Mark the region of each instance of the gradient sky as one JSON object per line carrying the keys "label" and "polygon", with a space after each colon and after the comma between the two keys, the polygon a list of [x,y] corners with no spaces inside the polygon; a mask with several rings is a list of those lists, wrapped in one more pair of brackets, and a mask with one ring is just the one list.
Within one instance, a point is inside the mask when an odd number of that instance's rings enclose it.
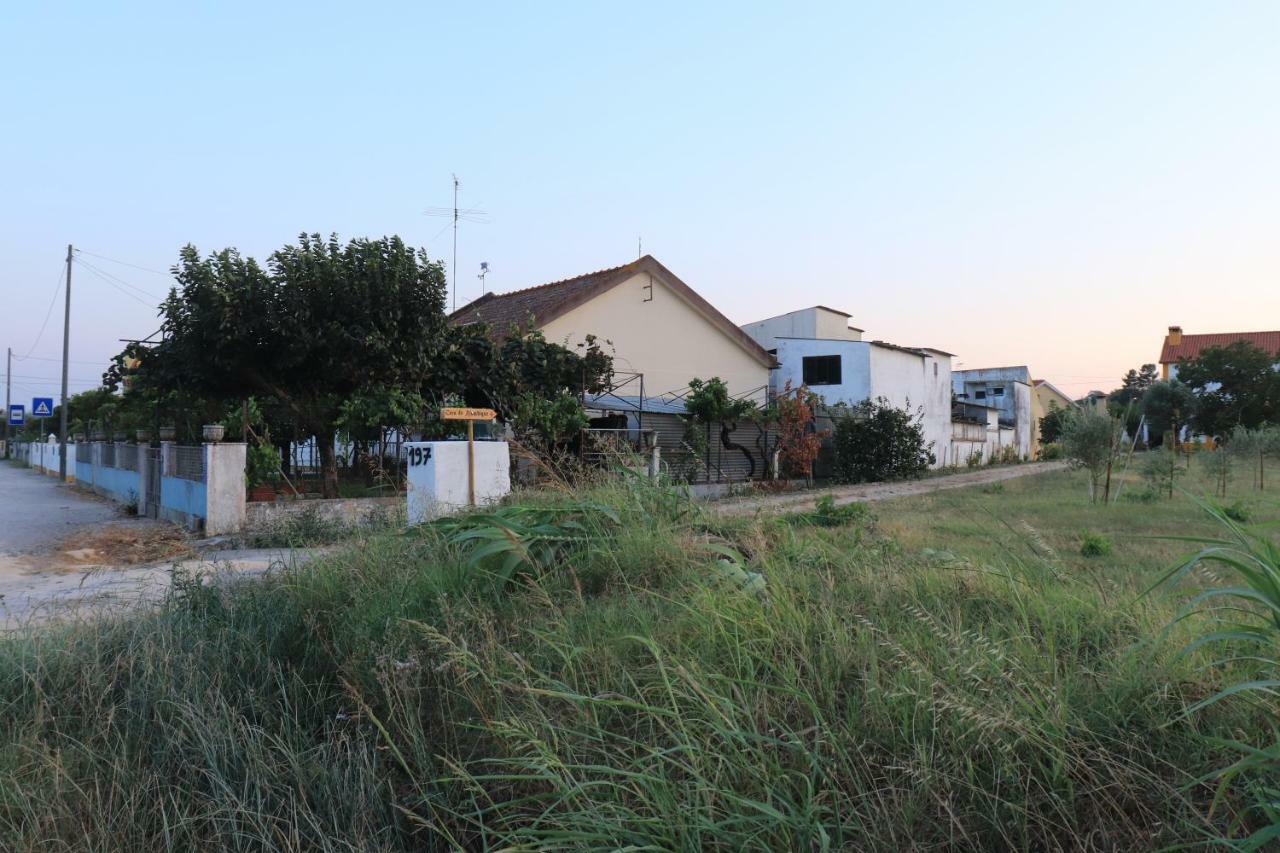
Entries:
{"label": "gradient sky", "polygon": [[[89,252],[163,272],[187,241],[206,251],[232,245],[260,258],[304,230],[352,236],[396,233],[448,262],[451,235],[425,208],[451,203],[451,172],[463,181],[462,204],[487,210],[488,224],[464,224],[459,244],[460,300],[479,295],[478,262],[490,262],[489,287],[502,292],[633,260],[638,242],[739,324],[817,303],[845,309],[870,338],[955,351],[962,368],[1022,363],[1071,393],[1115,387],[1123,371],[1156,358],[1166,325],[1179,322],[1189,332],[1280,328],[1280,7],[1278,3],[721,4],[694,9],[691,4],[187,3],[6,3],[0,10],[0,348],[15,348],[14,400],[57,389],[62,302],[39,338],[69,242]],[[73,277],[72,391],[93,386],[120,339],[156,330],[154,303],[167,287],[166,275],[84,256],[115,282],[78,267]]]}

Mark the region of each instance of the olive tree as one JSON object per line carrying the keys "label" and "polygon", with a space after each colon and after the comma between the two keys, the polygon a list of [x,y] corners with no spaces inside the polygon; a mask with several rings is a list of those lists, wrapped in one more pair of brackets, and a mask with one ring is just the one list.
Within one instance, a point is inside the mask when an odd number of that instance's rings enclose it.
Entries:
{"label": "olive tree", "polygon": [[1065,422],[1062,431],[1063,454],[1075,467],[1087,470],[1089,477],[1089,492],[1091,501],[1097,503],[1100,497],[1105,504],[1110,499],[1110,482],[1112,467],[1119,453],[1123,428],[1123,421],[1090,409],[1080,409],[1072,412]]}

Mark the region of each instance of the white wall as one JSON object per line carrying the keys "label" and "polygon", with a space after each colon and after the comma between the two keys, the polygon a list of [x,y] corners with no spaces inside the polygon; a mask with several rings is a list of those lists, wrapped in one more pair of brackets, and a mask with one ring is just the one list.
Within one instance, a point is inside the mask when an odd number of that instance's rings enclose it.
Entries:
{"label": "white wall", "polygon": [[771,387],[780,394],[789,380],[792,389],[803,385],[803,361],[804,357],[837,355],[841,357],[841,383],[837,385],[813,385],[808,388],[830,405],[842,403],[854,405],[871,397],[871,382],[868,352],[870,345],[862,342],[804,338],[778,338],[776,342],[778,368],[772,371]]}
{"label": "white wall", "polygon": [[773,349],[777,338],[820,338],[838,340],[858,341],[862,339],[861,330],[849,328],[848,324],[849,318],[844,314],[815,306],[743,325],[741,329],[767,349]]}
{"label": "white wall", "polygon": [[922,410],[925,441],[932,444],[937,466],[943,465],[944,450],[951,442],[951,380],[950,357],[935,353],[923,355],[893,347],[879,346],[873,343],[869,346],[871,384],[869,397],[874,398],[884,397],[895,407],[907,409],[913,413]]}
{"label": "white wall", "polygon": [[[435,441],[431,442],[410,442],[405,445],[408,464],[407,510],[409,524],[415,524],[468,507],[468,443],[464,441]],[[477,506],[497,502],[510,491],[510,461],[508,443],[499,441],[480,441],[474,443],[475,495]]]}
{"label": "white wall", "polygon": [[[762,389],[753,397],[763,400],[770,368],[654,276],[641,273],[541,327],[548,341],[569,343],[572,348],[589,333],[613,345],[615,370],[644,373],[644,394],[651,396],[685,389],[692,378],[708,379],[716,375],[725,381],[733,395],[743,395],[755,389]],[[639,387],[633,385],[624,393],[639,394]]]}

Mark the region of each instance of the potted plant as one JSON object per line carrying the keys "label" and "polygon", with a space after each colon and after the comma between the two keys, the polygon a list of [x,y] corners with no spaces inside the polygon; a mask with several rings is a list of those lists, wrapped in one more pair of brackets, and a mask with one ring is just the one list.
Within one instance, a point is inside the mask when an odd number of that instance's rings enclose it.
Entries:
{"label": "potted plant", "polygon": [[91,433],[91,440],[96,442],[105,441],[106,439],[106,433],[100,428],[94,428]]}
{"label": "potted plant", "polygon": [[169,442],[174,441],[176,437],[176,427],[173,425],[164,425],[159,427],[158,432],[160,441]]}
{"label": "potted plant", "polygon": [[117,443],[123,443],[126,439],[126,433],[122,430],[118,430],[113,433],[113,441]]}
{"label": "potted plant", "polygon": [[73,438],[76,443],[80,443],[85,441],[85,433],[81,432],[76,432],[73,437]]}
{"label": "potted plant", "polygon": [[202,426],[202,436],[205,442],[215,443],[221,441],[225,433],[225,427],[221,424],[206,424]]}
{"label": "potted plant", "polygon": [[138,444],[150,443],[150,430],[145,428],[138,428],[135,433]]}

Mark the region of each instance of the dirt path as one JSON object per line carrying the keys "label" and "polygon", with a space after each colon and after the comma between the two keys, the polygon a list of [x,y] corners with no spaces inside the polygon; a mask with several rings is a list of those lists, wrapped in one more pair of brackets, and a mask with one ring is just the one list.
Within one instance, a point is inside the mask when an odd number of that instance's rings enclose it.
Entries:
{"label": "dirt path", "polygon": [[1064,469],[1066,462],[1054,461],[1033,463],[940,476],[926,479],[886,483],[876,483],[812,490],[797,493],[731,498],[716,502],[712,506],[713,510],[729,515],[752,514],[758,512],[794,512],[812,508],[820,496],[834,495],[836,505],[858,502],[871,502],[991,483]]}

